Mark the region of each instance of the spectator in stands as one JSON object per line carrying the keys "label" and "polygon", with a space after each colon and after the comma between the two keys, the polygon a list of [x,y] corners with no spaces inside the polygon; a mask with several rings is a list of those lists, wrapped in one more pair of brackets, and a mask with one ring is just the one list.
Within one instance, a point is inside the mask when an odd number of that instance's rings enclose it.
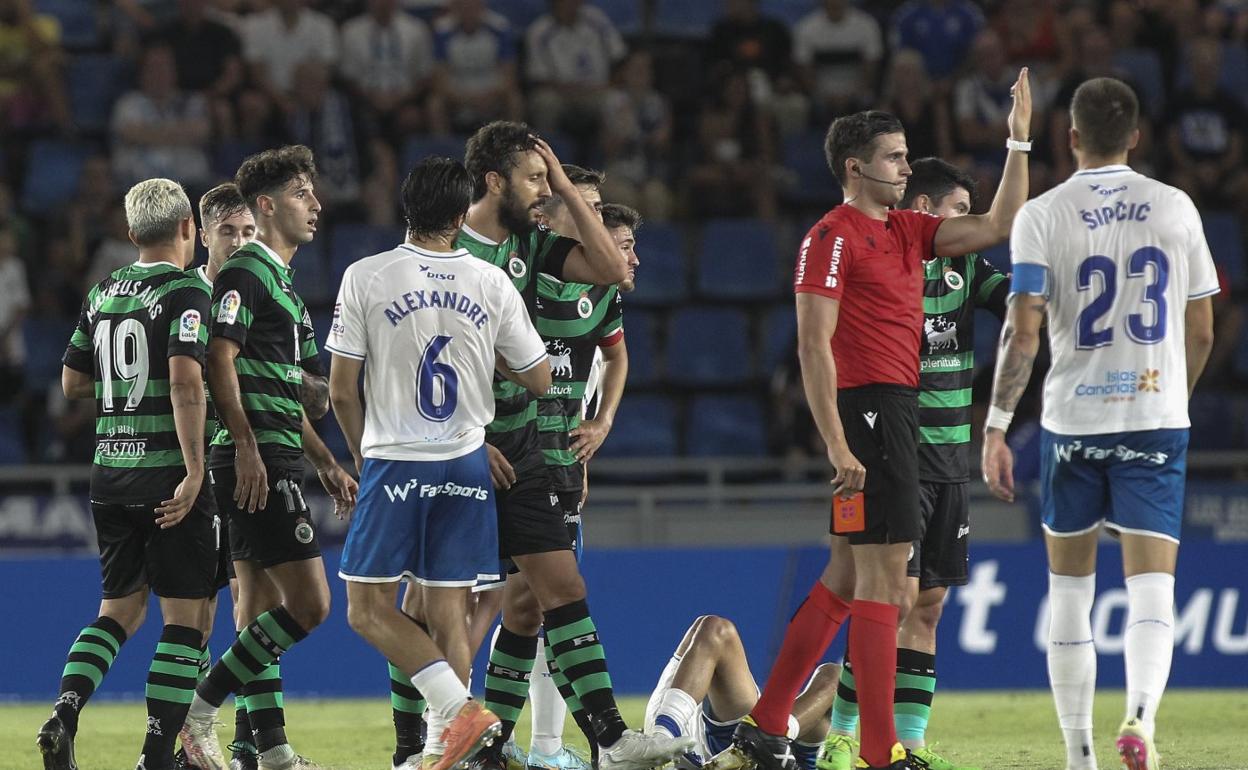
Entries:
{"label": "spectator in stands", "polygon": [[91,261],[82,284],[83,294],[106,278],[113,272],[137,260],[136,248],[129,238],[129,228],[123,207],[113,201],[106,217],[107,231],[91,253]]}
{"label": "spectator in stands", "polygon": [[485,0],[449,0],[446,14],[437,20],[434,27],[434,49],[436,58],[433,97],[428,108],[431,128],[438,133],[469,133],[481,125],[496,119],[519,121],[523,115],[523,102],[517,76],[515,39],[506,18],[487,9]]}
{"label": "spectator in stands", "polygon": [[899,8],[891,18],[889,28],[891,49],[910,48],[917,50],[924,59],[927,71],[937,85],[947,84],[960,67],[976,36],[985,23],[980,7],[969,0],[911,0]]}
{"label": "spectator in stands", "polygon": [[62,74],[63,53],[59,47],[60,25],[53,16],[35,13],[30,0],[0,0],[0,135],[51,125],[64,132],[71,127],[71,116]]}
{"label": "spectator in stands", "polygon": [[189,187],[205,186],[211,181],[208,147],[212,135],[207,103],[202,94],[178,91],[174,53],[167,45],[156,45],[144,51],[139,70],[139,89],[125,94],[114,105],[111,123],[114,173],[120,186],[125,188],[144,179],[162,177],[177,179]]}
{"label": "spectator in stands", "polygon": [[394,192],[399,183],[394,155],[383,142],[371,137],[359,110],[355,110],[346,94],[332,86],[328,65],[314,59],[307,59],[296,68],[293,106],[288,116],[288,141],[311,147],[317,161],[316,195],[326,209],[346,218],[380,223],[370,217],[381,216],[395,208]]}
{"label": "spectator in stands", "polygon": [[907,128],[906,137],[910,156],[916,158],[927,157],[954,158],[953,132],[949,107],[946,99],[932,88],[922,55],[911,49],[903,49],[894,53],[883,87],[880,108],[897,116]]}
{"label": "spectator in stands", "polygon": [[[971,55],[971,67],[966,75],[955,81],[953,111],[959,149],[969,154],[977,167],[993,170],[987,176],[994,178],[1004,162],[1006,150],[1000,139],[1000,127],[1013,107],[1011,89],[1017,75],[1007,62],[1005,49],[999,34],[991,28],[986,28],[976,37]],[[1036,104],[1035,109],[1038,114],[1043,114],[1043,104]],[[1032,91],[1038,97],[1039,88]]]}
{"label": "spectator in stands", "polygon": [[794,30],[794,59],[800,67],[808,90],[813,96],[817,121],[822,124],[833,117],[864,108],[874,102],[877,89],[880,62],[884,53],[881,29],[874,17],[850,4],[849,0],[823,0],[822,7],[812,11],[799,21]]}
{"label": "spectator in stands", "polygon": [[67,230],[74,252],[85,255],[91,253],[108,234],[110,226],[110,219],[122,197],[113,177],[112,162],[107,155],[100,153],[88,157],[83,166],[74,198],[65,209]]}
{"label": "spectator in stands", "polygon": [[1003,0],[993,18],[992,26],[1000,36],[1005,49],[1006,58],[1012,64],[1030,66],[1034,72],[1039,65],[1055,61],[1058,55],[1057,38],[1057,16],[1055,0]]}
{"label": "spectator in stands", "polygon": [[549,0],[549,12],[532,23],[526,34],[526,74],[532,90],[530,109],[531,124],[543,131],[564,130],[584,143],[596,135],[612,67],[626,55],[628,47],[608,17],[597,7],[586,5],[583,0]]}
{"label": "spectator in stands", "polygon": [[759,0],[725,0],[725,14],[713,24],[706,47],[708,61],[711,66],[726,63],[750,71],[759,70],[773,87],[783,78],[790,75],[792,60],[792,38],[788,26],[782,21],[762,14],[759,9]]}
{"label": "spectator in stands", "polygon": [[153,38],[169,47],[174,55],[178,77],[177,86],[181,91],[202,93],[208,101],[215,125],[222,131],[232,131],[233,121],[232,98],[243,85],[245,77],[241,41],[231,28],[206,16],[209,0],[179,0],[177,18],[157,31]]}
{"label": "spectator in stands", "polygon": [[665,220],[671,212],[671,193],[665,181],[672,140],[672,116],[668,98],[655,88],[652,58],[648,52],[639,50],[631,53],[619,67],[613,88],[606,93],[602,123],[602,149],[607,177],[601,189],[605,199],[639,209],[649,220]]}
{"label": "spectator in stands", "polygon": [[25,353],[23,335],[23,322],[30,308],[31,300],[25,265],[19,255],[17,234],[12,227],[6,224],[0,224],[0,404],[7,405],[18,395],[22,388]]}
{"label": "spectator in stands", "polygon": [[346,22],[342,29],[342,54],[340,70],[357,103],[366,105],[372,122],[393,144],[398,145],[406,134],[426,129],[423,105],[432,78],[433,66],[433,45],[431,32],[425,23],[403,12],[399,7],[399,0],[367,0],[366,12]]}
{"label": "spectator in stands", "polygon": [[249,68],[251,81],[271,102],[287,113],[295,107],[290,95],[294,87],[295,70],[304,60],[313,59],[332,67],[337,65],[339,58],[339,42],[337,28],[328,16],[305,7],[307,0],[274,0],[271,9],[245,17],[244,58]]}
{"label": "spectator in stands", "polygon": [[1221,42],[1210,38],[1201,38],[1189,44],[1186,63],[1191,75],[1191,83],[1174,95],[1167,111],[1169,118],[1167,137],[1172,183],[1188,192],[1199,206],[1222,207],[1232,205],[1245,212],[1245,197],[1248,193],[1248,177],[1241,165],[1244,155],[1245,133],[1248,129],[1248,116],[1235,98],[1218,85],[1221,68]]}
{"label": "spectator in stands", "polygon": [[713,96],[703,105],[699,118],[698,135],[698,158],[689,173],[689,208],[697,217],[750,216],[773,220],[777,212],[776,184],[773,175],[774,148],[771,128],[764,114],[752,100],[746,73],[737,68],[721,69],[714,76]]}

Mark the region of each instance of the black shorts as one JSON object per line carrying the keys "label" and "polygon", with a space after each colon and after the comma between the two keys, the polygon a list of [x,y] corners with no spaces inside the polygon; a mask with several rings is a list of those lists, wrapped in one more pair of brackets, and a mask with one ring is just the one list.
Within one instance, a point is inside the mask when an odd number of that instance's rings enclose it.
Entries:
{"label": "black shorts", "polygon": [[[229,534],[228,517],[219,515],[215,495],[215,491],[207,496],[218,533],[218,560],[215,579],[215,584],[218,591],[228,586],[230,580],[236,578],[229,543]],[[211,482],[207,485],[211,488]]]}
{"label": "black shorts", "polygon": [[207,499],[212,493],[205,485],[191,510],[179,524],[168,529],[160,529],[155,522],[159,502],[137,505],[91,502],[100,555],[103,595],[105,599],[122,598],[147,587],[160,598],[195,599],[209,597],[216,592],[215,580],[218,558],[218,535]]}
{"label": "black shorts", "polygon": [[909,577],[919,577],[921,590],[938,587],[967,585],[968,579],[969,498],[967,482],[953,483],[921,482],[920,497],[925,532],[914,544],[914,551],[907,570]]}
{"label": "black shorts", "polygon": [[559,497],[553,490],[546,466],[538,465],[523,471],[517,470],[517,482],[509,489],[496,491],[499,531],[500,557],[505,558],[562,550],[574,550],[574,545]]}
{"label": "black shorts", "polygon": [[566,529],[579,563],[582,554],[583,544],[582,515],[582,489],[573,491],[564,491],[556,493]]}
{"label": "black shorts", "polygon": [[215,497],[222,516],[228,516],[229,544],[232,561],[253,561],[263,568],[319,557],[321,553],[315,527],[301,491],[301,473],[270,469],[268,476],[268,495],[265,508],[251,513],[239,508],[232,498],[237,478],[232,466],[210,470]]}
{"label": "black shorts", "polygon": [[923,534],[919,500],[918,460],[918,405],[916,389],[896,385],[869,385],[864,387],[840,390],[838,394],[838,410],[849,448],[866,470],[864,497],[865,527],[863,531],[845,534],[851,545],[897,543],[917,540]]}

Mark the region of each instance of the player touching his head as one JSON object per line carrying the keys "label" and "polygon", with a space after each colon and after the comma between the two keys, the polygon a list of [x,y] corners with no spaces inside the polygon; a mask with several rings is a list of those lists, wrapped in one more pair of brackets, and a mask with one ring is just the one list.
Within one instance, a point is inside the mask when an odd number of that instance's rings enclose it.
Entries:
{"label": "player touching his head", "polygon": [[1220,289],[1198,211],[1186,193],[1133,171],[1126,162],[1139,137],[1137,97],[1128,85],[1109,77],[1081,83],[1072,100],[1069,143],[1079,169],[1066,181],[1026,205],[1015,222],[1011,239],[1012,278],[1010,307],[1002,334],[983,449],[983,473],[992,493],[1007,501],[1014,499],[1012,456],[1004,437],[1031,372],[1046,314],[1052,362],[1045,380],[1041,445],[1042,510],[1050,573],[1049,677],[1067,750],[1067,770],[1088,770],[1096,766],[1091,734],[1096,662],[1090,616],[1094,598],[1097,542],[1102,526],[1119,537],[1129,606],[1124,641],[1128,708],[1116,742],[1124,764],[1132,770],[1155,770],[1159,765],[1154,741],[1155,715],[1168,678],[1174,643],[1174,575],[1183,510],[1189,425],[1188,398],[1208,359],[1213,339],[1211,296]]}

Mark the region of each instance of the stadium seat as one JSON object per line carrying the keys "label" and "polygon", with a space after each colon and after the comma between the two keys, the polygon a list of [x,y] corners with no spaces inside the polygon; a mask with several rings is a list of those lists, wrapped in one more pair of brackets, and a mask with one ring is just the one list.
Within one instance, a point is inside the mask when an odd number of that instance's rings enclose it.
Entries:
{"label": "stadium seat", "polygon": [[791,300],[770,308],[764,317],[763,324],[763,331],[759,353],[759,373],[768,378],[792,356],[796,341],[797,322],[795,306]]}
{"label": "stadium seat", "polygon": [[27,454],[23,439],[21,413],[16,407],[10,406],[0,407],[0,465],[19,465],[27,462]]}
{"label": "stadium seat", "polygon": [[824,135],[814,132],[791,135],[785,139],[783,149],[783,164],[796,176],[792,187],[783,193],[787,200],[830,208],[841,200],[841,191],[835,177],[828,168],[824,153]]}
{"label": "stadium seat", "polygon": [[653,313],[645,310],[629,310],[626,303],[624,315],[624,327],[629,361],[627,382],[629,386],[648,385],[654,383],[658,377],[658,347],[657,335],[658,325]]}
{"label": "stadium seat", "polygon": [[66,82],[73,120],[78,127],[89,132],[105,132],[109,126],[114,103],[130,84],[131,68],[123,59],[105,54],[83,54],[71,58],[67,67]]}
{"label": "stadium seat", "polygon": [[1242,399],[1231,400],[1225,393],[1198,391],[1189,400],[1188,410],[1191,423],[1189,449],[1194,450],[1227,450],[1242,449],[1241,441],[1244,430],[1244,404]]}
{"label": "stadium seat", "polygon": [[685,300],[688,295],[688,265],[682,232],[676,226],[659,223],[647,223],[638,231],[636,250],[640,262],[635,291],[628,295],[627,301],[631,304],[652,305],[672,305]]}
{"label": "stadium seat", "polygon": [[742,396],[700,396],[694,399],[685,433],[685,453],[692,456],[765,456],[768,451],[764,412],[758,398]]}
{"label": "stadium seat", "polygon": [[1146,112],[1156,117],[1165,104],[1165,84],[1161,60],[1155,51],[1143,48],[1127,48],[1116,52],[1114,59],[1115,63],[1139,89]]}
{"label": "stadium seat", "polygon": [[236,172],[244,159],[265,149],[265,144],[257,140],[237,139],[226,139],[218,142],[214,147],[212,161],[214,173],[225,179],[233,179]]}
{"label": "stadium seat", "polygon": [[23,324],[23,334],[26,357],[24,367],[26,389],[40,390],[56,382],[60,382],[62,366],[62,358],[76,324],[75,319],[32,317],[26,319]]}
{"label": "stadium seat", "polygon": [[640,32],[642,25],[642,5],[645,0],[595,0],[594,4],[606,13],[621,34],[628,35]]}
{"label": "stadium seat", "polygon": [[697,280],[698,293],[707,298],[731,300],[759,300],[775,298],[779,293],[779,259],[776,246],[776,236],[770,225],[759,220],[749,219],[717,219],[709,222],[705,228],[698,261]]}
{"label": "stadium seat", "polygon": [[491,10],[505,17],[511,25],[513,33],[519,38],[523,38],[526,30],[536,19],[548,12],[548,5],[546,0],[496,0],[489,5]]}
{"label": "stadium seat", "polygon": [[761,15],[778,19],[784,22],[791,27],[795,25],[804,17],[819,6],[818,0],[762,0],[760,8]]}
{"label": "stadium seat", "polygon": [[42,140],[34,143],[30,150],[21,201],[22,209],[30,213],[42,214],[69,202],[76,194],[83,166],[90,153],[89,148],[84,145],[54,140]]}
{"label": "stadium seat", "polygon": [[1234,287],[1242,287],[1248,275],[1248,267],[1245,263],[1244,234],[1241,223],[1234,214],[1226,212],[1204,212],[1202,216],[1206,238],[1214,259]]}
{"label": "stadium seat", "polygon": [[669,397],[649,395],[631,395],[626,393],[622,400],[611,432],[598,453],[597,457],[608,457],[671,456],[677,454],[676,407]]}
{"label": "stadium seat", "polygon": [[54,16],[60,24],[60,44],[68,49],[87,49],[96,47],[100,42],[97,14],[97,4],[80,0],[35,0],[34,9],[37,13]]}
{"label": "stadium seat", "polygon": [[721,4],[704,0],[657,0],[655,14],[655,31],[662,36],[697,38],[705,38],[709,33],[713,24],[722,14]]}
{"label": "stadium seat", "polygon": [[458,136],[429,136],[413,135],[404,144],[399,172],[401,178],[406,177],[407,173],[421,160],[429,156],[440,156],[463,160],[466,142],[466,137]]}
{"label": "stadium seat", "polygon": [[330,271],[330,285],[335,288],[340,285],[342,276],[347,266],[358,259],[392,249],[404,241],[405,235],[401,227],[379,227],[355,223],[343,223],[332,226],[329,242],[330,253],[328,263]]}
{"label": "stadium seat", "polygon": [[325,241],[321,238],[317,238],[309,243],[299,247],[293,263],[295,288],[306,304],[310,306],[322,306],[332,304],[336,296],[337,284],[332,281],[327,259]]}
{"label": "stadium seat", "polygon": [[673,313],[669,320],[665,356],[665,374],[668,381],[687,386],[731,386],[745,383],[753,373],[749,340],[749,321],[744,311],[732,309],[687,308]]}

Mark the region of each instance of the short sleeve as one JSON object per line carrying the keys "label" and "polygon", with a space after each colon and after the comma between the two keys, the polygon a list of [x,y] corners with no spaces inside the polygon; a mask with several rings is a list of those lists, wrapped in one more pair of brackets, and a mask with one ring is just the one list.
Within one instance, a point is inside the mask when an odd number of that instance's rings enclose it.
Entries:
{"label": "short sleeve", "polygon": [[262,280],[250,270],[240,266],[227,264],[214,281],[211,311],[211,336],[229,339],[243,346],[253,319],[253,312],[266,298],[268,291]]}
{"label": "short sleeve", "polygon": [[167,310],[170,320],[167,353],[168,357],[185,356],[192,358],[202,365],[204,364],[208,338],[208,319],[211,303],[206,287],[194,286],[177,290],[171,296]]}
{"label": "short sleeve", "polygon": [[91,299],[95,293],[94,289],[83,304],[75,327],[68,344],[62,360],[63,364],[69,368],[80,372],[90,374],[94,373],[93,350],[93,342],[88,315]]}
{"label": "short sleeve", "polygon": [[928,213],[910,210],[889,211],[888,220],[889,226],[898,228],[906,246],[908,258],[913,257],[926,261],[935,257],[934,239],[938,230],[945,220]]}
{"label": "short sleeve", "polygon": [[572,250],[581,244],[576,240],[564,237],[544,228],[537,228],[533,232],[534,265],[538,272],[545,273],[560,280],[564,280],[564,267],[568,256]]}
{"label": "short sleeve", "polygon": [[308,311],[301,301],[300,306],[301,311],[299,365],[305,371],[316,376],[323,376],[324,372],[316,340],[315,329]]}
{"label": "short sleeve", "polygon": [[832,299],[839,300],[843,294],[845,278],[852,264],[853,254],[847,226],[840,224],[826,225],[821,223],[810,231],[800,246],[795,272],[794,284],[796,293],[810,292]]}
{"label": "short sleeve", "polygon": [[360,360],[367,358],[367,332],[363,308],[356,285],[356,271],[348,268],[344,276],[334,308],[331,327],[325,348],[333,354]]}
{"label": "short sleeve", "polygon": [[1214,295],[1221,291],[1215,264],[1204,233],[1203,224],[1199,213],[1191,199],[1185,193],[1179,193],[1182,200],[1181,208],[1187,235],[1187,248],[1188,276],[1187,299],[1192,300]]}
{"label": "short sleeve", "polygon": [[499,315],[496,326],[498,332],[495,341],[495,349],[513,372],[524,372],[536,366],[547,357],[546,347],[531,321],[519,292],[515,291],[509,280],[500,280],[494,290],[498,299]]}
{"label": "short sleeve", "polygon": [[622,295],[618,290],[613,290],[614,295],[610,305],[605,314],[602,324],[599,328],[599,347],[611,347],[623,339],[624,333],[622,315],[622,308],[623,300]]}
{"label": "short sleeve", "polygon": [[1003,321],[1006,313],[1009,290],[1009,276],[982,256],[973,254],[975,277],[972,288],[975,306],[986,309]]}
{"label": "short sleeve", "polygon": [[1050,267],[1040,224],[1041,212],[1033,203],[1026,203],[1014,218],[1009,242],[1012,267],[1010,294],[1023,293],[1049,297],[1051,289]]}

